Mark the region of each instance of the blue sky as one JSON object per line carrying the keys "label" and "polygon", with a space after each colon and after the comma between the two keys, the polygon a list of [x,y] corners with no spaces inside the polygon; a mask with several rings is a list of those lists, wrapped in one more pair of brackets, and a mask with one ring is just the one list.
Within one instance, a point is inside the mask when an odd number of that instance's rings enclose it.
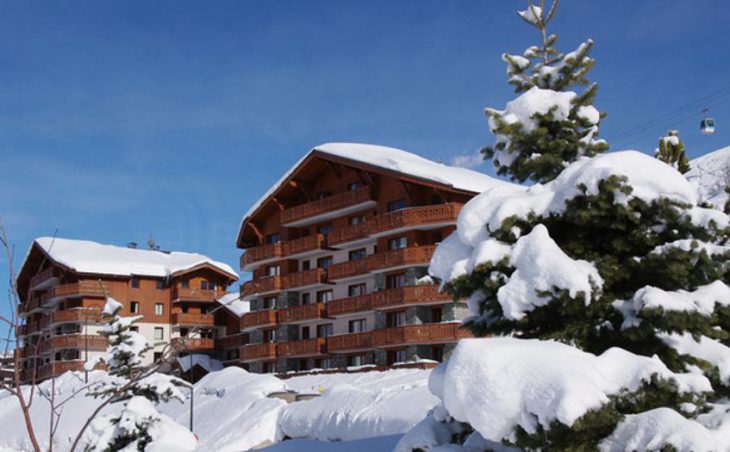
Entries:
{"label": "blue sky", "polygon": [[[130,241],[144,242],[152,235],[164,249],[198,251],[235,265],[240,253],[234,246],[240,216],[285,170],[313,145],[330,141],[359,141],[397,146],[446,163],[492,142],[482,108],[501,107],[515,95],[506,81],[501,52],[520,53],[539,36],[514,14],[524,1],[279,1],[176,1],[0,2],[0,215],[15,246],[19,264],[34,237],[54,234],[122,245]],[[651,153],[661,132],[678,127],[693,157],[729,144],[730,107],[723,101],[711,109],[720,131],[710,137],[699,134],[700,107],[657,123],[657,128],[614,145],[612,137],[729,86],[730,61],[725,56],[730,8],[725,1],[564,1],[551,29],[561,36],[559,48],[570,51],[588,36],[594,38],[597,65],[590,78],[601,85],[596,105],[608,113],[601,131],[615,149],[635,148]],[[0,290],[7,291],[7,264],[2,261]],[[477,168],[491,173],[491,164]]]}

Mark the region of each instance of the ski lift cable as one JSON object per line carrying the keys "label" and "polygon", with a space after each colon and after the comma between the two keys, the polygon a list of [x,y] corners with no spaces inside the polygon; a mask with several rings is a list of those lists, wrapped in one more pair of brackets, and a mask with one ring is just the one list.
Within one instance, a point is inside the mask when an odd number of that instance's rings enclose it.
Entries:
{"label": "ski lift cable", "polygon": [[699,107],[705,105],[705,109],[717,104],[730,94],[730,87],[728,87],[710,94],[669,112],[652,119],[632,128],[619,133],[610,139],[609,142],[614,143],[624,141],[637,135],[641,135],[646,131],[664,123],[679,116],[683,116],[688,113],[694,115]]}

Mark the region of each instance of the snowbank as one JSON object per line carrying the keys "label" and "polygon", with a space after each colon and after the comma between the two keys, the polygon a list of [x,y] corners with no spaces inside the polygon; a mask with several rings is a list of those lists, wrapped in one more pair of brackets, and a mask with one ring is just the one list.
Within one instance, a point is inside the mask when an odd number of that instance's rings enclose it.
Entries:
{"label": "snowbank", "polygon": [[730,146],[729,146],[704,155],[690,161],[690,171],[685,174],[686,177],[696,190],[701,201],[707,202],[719,209],[723,209],[730,196],[725,192],[725,188],[730,184]]}

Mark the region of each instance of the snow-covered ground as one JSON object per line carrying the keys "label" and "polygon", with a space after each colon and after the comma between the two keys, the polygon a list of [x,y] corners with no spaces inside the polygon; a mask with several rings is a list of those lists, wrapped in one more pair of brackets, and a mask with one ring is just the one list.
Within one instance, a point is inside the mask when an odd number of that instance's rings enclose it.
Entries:
{"label": "snow-covered ground", "polygon": [[[199,438],[198,451],[238,451],[280,442],[285,438],[296,438],[272,447],[271,451],[308,450],[328,451],[391,450],[403,434],[423,419],[439,400],[428,391],[429,370],[409,369],[347,374],[328,374],[301,376],[283,380],[267,375],[250,374],[236,367],[209,374],[195,385],[194,412],[194,430]],[[56,379],[56,400],[63,400],[72,396],[65,405],[55,440],[56,450],[67,450],[70,441],[99,401],[84,396],[82,391],[73,395],[84,387],[83,374],[69,372]],[[7,393],[0,393],[0,451],[30,450],[17,401]],[[37,394],[31,412],[42,443],[48,443],[48,402]],[[188,427],[190,406],[189,399],[184,403],[173,401],[159,407],[159,411]],[[267,397],[270,393],[287,390],[303,393],[321,393],[321,397],[289,404],[280,399]],[[91,372],[90,381],[106,377],[103,372]],[[50,382],[44,382],[39,387],[48,394]]]}
{"label": "snow-covered ground", "polygon": [[700,200],[708,202],[718,208],[722,209],[728,198],[725,188],[730,184],[730,146],[706,154],[689,162],[691,170],[685,175],[690,182],[697,190]]}

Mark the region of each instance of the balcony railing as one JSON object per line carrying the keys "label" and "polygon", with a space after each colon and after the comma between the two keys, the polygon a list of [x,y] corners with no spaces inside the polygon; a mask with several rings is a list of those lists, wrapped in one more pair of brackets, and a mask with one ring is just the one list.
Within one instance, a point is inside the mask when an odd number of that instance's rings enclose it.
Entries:
{"label": "balcony railing", "polygon": [[373,330],[373,344],[377,347],[383,347],[416,344],[422,344],[446,342],[453,342],[465,337],[472,337],[468,330],[460,329],[460,323],[435,323],[431,324],[409,325],[398,327]]}
{"label": "balcony railing", "polygon": [[192,313],[173,313],[172,318],[172,323],[176,325],[193,325],[212,326],[214,323],[214,317],[212,314]]}
{"label": "balcony railing", "polygon": [[285,225],[299,221],[304,219],[347,208],[355,205],[364,203],[372,200],[371,193],[369,187],[363,187],[361,188],[341,193],[311,202],[286,209],[281,212],[281,223]]}
{"label": "balcony railing", "polygon": [[261,245],[256,247],[248,248],[241,257],[240,264],[241,269],[243,269],[247,266],[253,263],[265,260],[277,258],[283,256],[282,243],[278,242],[279,243]]}
{"label": "balcony railing", "polygon": [[173,349],[184,351],[203,351],[212,350],[214,347],[214,339],[210,338],[186,337],[177,337],[171,339],[171,345]]}
{"label": "balcony railing", "polygon": [[450,296],[444,293],[439,293],[437,285],[417,285],[383,290],[372,293],[372,309],[382,309],[396,306],[414,304],[424,304],[436,302],[446,302],[450,301]]}
{"label": "balcony railing", "polygon": [[55,268],[51,267],[39,273],[32,277],[30,281],[30,285],[31,289],[35,289],[39,286],[44,285],[52,279],[58,278],[55,271]]}
{"label": "balcony railing", "polygon": [[369,257],[361,259],[343,262],[331,265],[328,269],[328,278],[333,281],[352,277],[368,273],[369,269]]}
{"label": "balcony railing", "polygon": [[309,339],[282,342],[278,344],[278,356],[283,357],[317,356],[326,353],[326,342],[325,338],[315,338]]}
{"label": "balcony railing", "polygon": [[313,251],[320,250],[326,247],[326,242],[324,234],[315,234],[313,235],[299,238],[284,242],[283,247],[283,256],[290,256]]}
{"label": "balcony railing", "polygon": [[290,323],[325,318],[326,314],[324,303],[316,303],[314,304],[308,304],[299,306],[295,306],[280,310],[279,313],[279,323]]}
{"label": "balcony railing", "polygon": [[221,350],[233,348],[239,348],[247,343],[249,338],[248,334],[244,333],[239,333],[237,334],[229,335],[215,340],[215,348]]}
{"label": "balcony railing", "polygon": [[83,349],[87,348],[91,350],[104,350],[107,348],[108,342],[105,337],[97,335],[90,335],[75,334],[71,335],[54,336],[50,338],[45,349],[63,349],[67,348],[78,349]]}
{"label": "balcony railing", "polygon": [[435,245],[428,245],[426,246],[417,246],[388,251],[374,254],[368,257],[368,267],[369,271],[376,271],[388,268],[415,265],[428,265],[435,250]]}
{"label": "balcony railing", "polygon": [[342,315],[364,311],[367,311],[373,309],[373,303],[372,294],[368,294],[364,295],[356,296],[334,300],[327,304],[327,310],[329,315],[332,316]]}
{"label": "balcony railing", "polygon": [[375,216],[366,222],[366,231],[368,235],[377,235],[394,230],[429,225],[448,224],[455,223],[462,206],[461,204],[442,204],[408,208]]}
{"label": "balcony railing", "polygon": [[326,274],[325,269],[319,268],[308,270],[288,274],[282,277],[282,289],[287,290],[302,287],[326,283]]}
{"label": "balcony railing", "polygon": [[327,348],[328,352],[333,353],[359,350],[371,348],[373,344],[372,339],[372,332],[363,332],[359,333],[354,333],[331,336],[327,338]]}
{"label": "balcony railing", "polygon": [[46,292],[41,298],[41,303],[44,304],[50,301],[59,299],[83,296],[88,297],[105,297],[110,292],[106,284],[100,281],[79,281],[79,282],[56,286]]}
{"label": "balcony railing", "polygon": [[248,296],[261,293],[277,292],[282,290],[282,278],[279,276],[268,276],[270,277],[259,278],[249,281],[248,281],[241,286],[241,292],[242,296]]}
{"label": "balcony railing", "polygon": [[355,225],[350,225],[345,227],[333,229],[328,235],[327,240],[329,246],[334,246],[363,239],[367,237],[365,226],[365,224],[359,224]]}
{"label": "balcony railing", "polygon": [[190,301],[213,302],[228,292],[222,289],[200,289],[177,287],[174,290],[173,300],[178,301]]}
{"label": "balcony railing", "polygon": [[246,361],[267,360],[276,359],[277,355],[277,344],[272,342],[267,342],[267,343],[243,345],[240,350],[241,361]]}
{"label": "balcony railing", "polygon": [[76,309],[72,308],[64,310],[58,310],[53,313],[51,319],[52,323],[73,322],[83,322],[87,321],[92,323],[97,322],[101,319],[101,308],[94,310],[85,307],[81,309]]}
{"label": "balcony railing", "polygon": [[243,329],[247,329],[275,325],[277,324],[278,319],[277,315],[279,311],[271,309],[272,310],[266,310],[254,311],[244,314],[242,321],[242,325]]}

